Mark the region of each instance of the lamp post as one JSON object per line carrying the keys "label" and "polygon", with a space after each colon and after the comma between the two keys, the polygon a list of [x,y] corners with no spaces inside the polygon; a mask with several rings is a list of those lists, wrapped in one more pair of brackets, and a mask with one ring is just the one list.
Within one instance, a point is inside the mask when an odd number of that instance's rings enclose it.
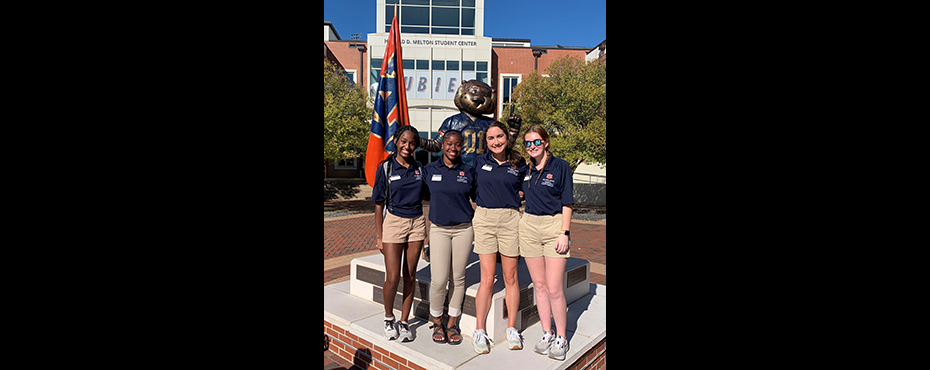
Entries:
{"label": "lamp post", "polygon": [[547,54],[547,50],[545,49],[534,49],[533,48],[532,53],[535,59],[534,60],[534,71],[539,69],[538,68],[538,58],[543,54]]}

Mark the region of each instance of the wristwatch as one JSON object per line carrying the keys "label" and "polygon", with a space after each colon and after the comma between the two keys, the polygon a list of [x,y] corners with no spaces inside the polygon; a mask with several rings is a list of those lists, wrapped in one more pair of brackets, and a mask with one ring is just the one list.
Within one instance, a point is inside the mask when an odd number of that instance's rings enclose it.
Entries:
{"label": "wristwatch", "polygon": [[567,236],[571,235],[569,230],[560,230],[560,234],[561,233]]}

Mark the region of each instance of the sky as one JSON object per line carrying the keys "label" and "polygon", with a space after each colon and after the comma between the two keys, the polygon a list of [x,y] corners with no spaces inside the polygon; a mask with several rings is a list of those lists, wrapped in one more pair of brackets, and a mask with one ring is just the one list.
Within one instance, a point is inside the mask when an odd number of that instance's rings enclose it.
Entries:
{"label": "sky", "polygon": [[[533,46],[553,46],[557,44],[565,46],[595,47],[606,39],[606,0],[585,0],[577,1],[555,0],[485,0],[485,28],[483,37],[530,39]],[[376,32],[376,0],[326,0],[324,4],[324,21],[331,22],[341,38],[345,40],[351,39],[351,33],[361,33],[361,40],[367,40],[367,34]]]}

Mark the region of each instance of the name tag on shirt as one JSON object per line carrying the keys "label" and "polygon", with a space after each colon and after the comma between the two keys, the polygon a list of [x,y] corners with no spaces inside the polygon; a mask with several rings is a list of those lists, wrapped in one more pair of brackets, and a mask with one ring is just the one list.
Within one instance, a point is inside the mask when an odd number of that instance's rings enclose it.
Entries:
{"label": "name tag on shirt", "polygon": [[441,181],[442,179],[442,175],[440,174],[434,174],[431,180],[434,181]]}
{"label": "name tag on shirt", "polygon": [[390,181],[395,181],[400,179],[402,177],[399,175],[394,175],[389,178]]}
{"label": "name tag on shirt", "polygon": [[527,181],[530,180],[530,176],[529,174],[525,176],[523,180],[523,181]]}
{"label": "name tag on shirt", "polygon": [[485,164],[485,165],[481,167],[481,169],[487,171],[491,171],[492,169],[492,168],[489,164]]}

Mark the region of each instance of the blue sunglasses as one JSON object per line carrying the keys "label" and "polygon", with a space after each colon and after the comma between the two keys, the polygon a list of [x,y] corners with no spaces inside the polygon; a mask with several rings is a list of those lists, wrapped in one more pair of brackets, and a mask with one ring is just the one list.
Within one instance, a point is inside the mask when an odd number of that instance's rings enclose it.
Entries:
{"label": "blue sunglasses", "polygon": [[526,148],[528,148],[532,145],[540,146],[542,142],[542,140],[540,139],[536,139],[532,141],[524,141],[524,144]]}

